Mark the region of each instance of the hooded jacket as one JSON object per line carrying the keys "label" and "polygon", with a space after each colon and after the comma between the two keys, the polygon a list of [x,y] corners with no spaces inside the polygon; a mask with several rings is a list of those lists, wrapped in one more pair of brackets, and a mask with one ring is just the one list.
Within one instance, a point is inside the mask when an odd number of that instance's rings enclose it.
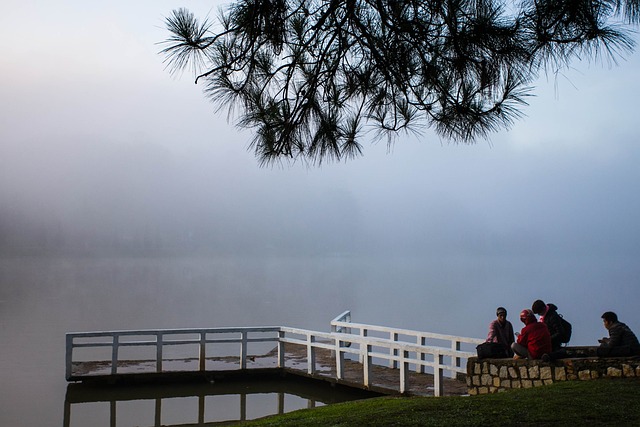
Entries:
{"label": "hooded jacket", "polygon": [[525,327],[521,331],[517,339],[518,343],[527,348],[530,359],[540,359],[544,353],[545,355],[552,352],[551,337],[548,329],[545,324],[536,320],[534,315],[526,319]]}

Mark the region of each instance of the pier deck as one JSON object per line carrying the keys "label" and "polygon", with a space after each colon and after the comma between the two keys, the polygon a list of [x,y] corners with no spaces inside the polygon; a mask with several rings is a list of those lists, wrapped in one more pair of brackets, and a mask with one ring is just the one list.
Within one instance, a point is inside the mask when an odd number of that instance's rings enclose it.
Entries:
{"label": "pier deck", "polygon": [[348,311],[331,321],[331,332],[323,332],[280,326],[110,331],[68,333],[66,337],[66,379],[72,382],[121,382],[211,380],[235,377],[256,377],[260,375],[295,375],[387,394],[434,396],[466,394],[466,384],[463,380],[466,373],[465,360],[475,355],[474,347],[481,339],[353,323]]}
{"label": "pier deck", "polygon": [[[296,375],[357,388],[365,389],[389,395],[399,395],[400,383],[400,376],[397,369],[379,365],[372,365],[370,386],[364,387],[363,370],[362,364],[357,361],[345,360],[343,368],[343,378],[337,380],[335,356],[329,349],[318,349],[316,353],[316,365],[314,374],[308,374],[307,350],[303,345],[285,344],[285,358],[286,368],[278,368],[277,348],[266,354],[247,356],[246,369],[240,369],[237,357],[215,357],[207,358],[205,371],[193,371],[190,367],[198,365],[198,359],[164,359],[165,372],[155,373],[156,360],[122,360],[118,362],[118,374],[112,375],[110,361],[98,362],[72,362],[72,377],[83,381],[111,383],[120,382],[172,381],[178,382],[201,379],[211,381],[236,377],[258,377],[262,375]],[[434,375],[427,373],[408,372],[406,395],[427,396],[434,396]],[[445,395],[463,395],[468,393],[465,380],[443,378]]]}

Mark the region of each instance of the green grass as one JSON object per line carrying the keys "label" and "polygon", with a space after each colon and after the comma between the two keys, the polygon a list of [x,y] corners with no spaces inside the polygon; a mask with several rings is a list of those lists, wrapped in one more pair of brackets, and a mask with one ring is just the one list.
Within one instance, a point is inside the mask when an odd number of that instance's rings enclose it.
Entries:
{"label": "green grass", "polygon": [[593,381],[578,381],[564,382],[542,387],[514,390],[497,394],[468,397],[456,396],[436,398],[414,397],[410,398],[386,397],[330,405],[312,409],[306,409],[241,424],[248,426],[512,426],[578,426],[582,425],[597,426],[611,425],[622,426],[640,426],[640,379],[602,379]]}

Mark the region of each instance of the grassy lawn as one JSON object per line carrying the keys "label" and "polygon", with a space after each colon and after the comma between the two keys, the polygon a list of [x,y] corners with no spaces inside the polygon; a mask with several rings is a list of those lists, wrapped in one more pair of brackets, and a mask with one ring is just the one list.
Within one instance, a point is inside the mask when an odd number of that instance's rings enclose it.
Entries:
{"label": "grassy lawn", "polygon": [[576,381],[557,383],[549,386],[516,390],[495,394],[470,397],[408,398],[385,397],[331,405],[308,410],[301,410],[278,416],[274,416],[241,424],[249,426],[513,426],[570,426],[593,425],[640,426],[640,379],[602,379],[593,381]]}

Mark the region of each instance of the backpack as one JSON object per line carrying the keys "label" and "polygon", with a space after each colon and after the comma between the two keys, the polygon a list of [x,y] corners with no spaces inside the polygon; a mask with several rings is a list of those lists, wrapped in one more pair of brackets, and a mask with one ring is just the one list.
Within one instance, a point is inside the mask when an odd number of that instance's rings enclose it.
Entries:
{"label": "backpack", "polygon": [[562,327],[562,333],[560,339],[561,343],[568,343],[570,340],[572,332],[572,327],[571,323],[564,319],[562,315],[558,314],[559,315]]}
{"label": "backpack", "polygon": [[507,350],[503,344],[491,342],[485,342],[480,344],[476,347],[478,359],[495,358],[503,358],[508,357]]}

